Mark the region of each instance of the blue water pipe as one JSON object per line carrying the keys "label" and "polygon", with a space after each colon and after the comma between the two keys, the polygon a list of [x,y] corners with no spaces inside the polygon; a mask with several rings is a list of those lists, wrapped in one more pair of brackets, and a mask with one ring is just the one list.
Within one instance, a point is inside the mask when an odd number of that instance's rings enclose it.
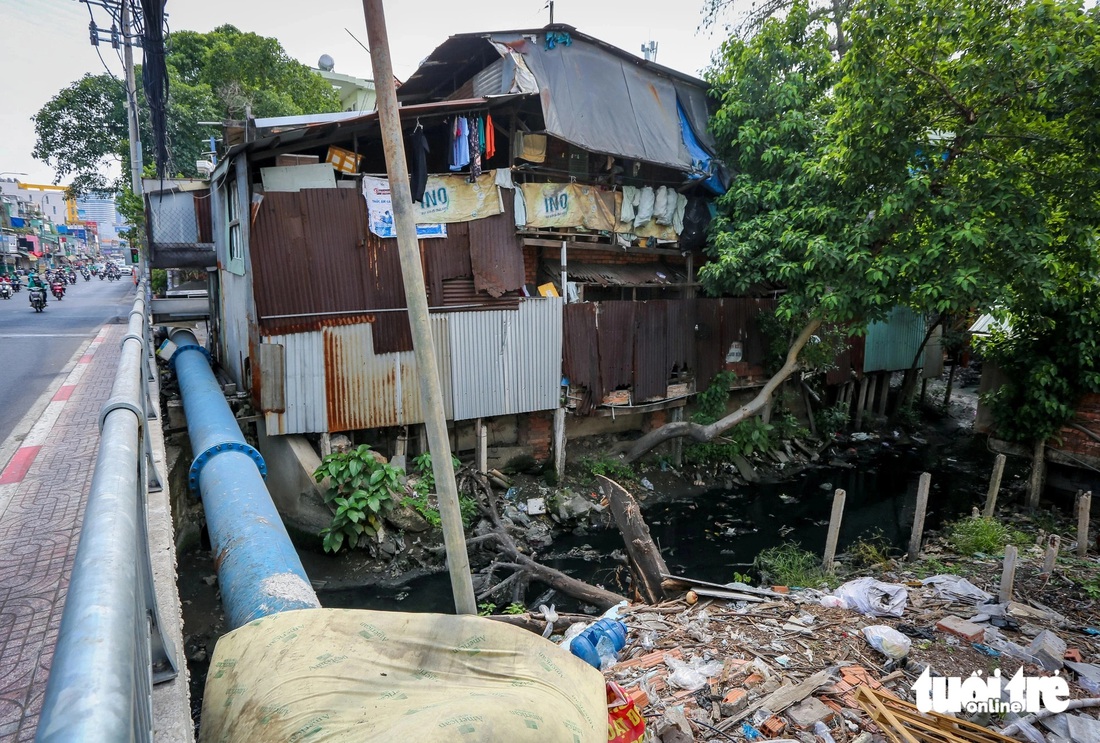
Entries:
{"label": "blue water pipe", "polygon": [[225,611],[230,625],[234,629],[261,617],[293,609],[320,608],[317,597],[265,485],[266,465],[260,453],[248,445],[212,371],[208,352],[199,344],[192,331],[176,329],[169,338],[176,346],[170,362],[178,380],[194,458],[189,474],[191,488],[201,494]]}

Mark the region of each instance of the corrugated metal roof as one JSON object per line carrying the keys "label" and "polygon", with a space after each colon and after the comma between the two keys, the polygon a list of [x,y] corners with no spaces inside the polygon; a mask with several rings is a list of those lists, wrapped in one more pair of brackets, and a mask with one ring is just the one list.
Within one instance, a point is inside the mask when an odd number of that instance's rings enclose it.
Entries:
{"label": "corrugated metal roof", "polygon": [[871,323],[867,328],[863,372],[892,371],[905,370],[911,368],[915,356],[924,338],[925,328],[925,319],[906,307],[895,307],[884,321]]}
{"label": "corrugated metal roof", "polygon": [[517,311],[488,311],[465,313],[450,313],[450,346],[454,403],[453,421],[552,409],[559,407],[562,360],[562,300],[558,298],[539,298],[520,302]]}
{"label": "corrugated metal roof", "polygon": [[[663,264],[598,264],[570,263],[567,267],[568,280],[578,283],[598,284],[604,286],[626,286],[630,287],[653,286],[661,286],[687,283],[687,277],[684,272]],[[543,269],[553,276],[560,275],[560,263],[543,261]]]}

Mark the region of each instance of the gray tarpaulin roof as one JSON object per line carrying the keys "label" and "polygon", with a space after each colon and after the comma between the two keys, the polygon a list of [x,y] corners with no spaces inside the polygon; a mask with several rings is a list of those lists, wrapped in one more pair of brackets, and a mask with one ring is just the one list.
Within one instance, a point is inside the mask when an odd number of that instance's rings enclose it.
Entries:
{"label": "gray tarpaulin roof", "polygon": [[[544,29],[455,35],[438,47],[399,90],[399,98],[410,103],[451,94],[473,78],[473,96],[490,96],[517,92],[516,64],[524,65],[534,77],[547,133],[591,151],[692,171],[692,160],[683,140],[677,105],[678,98],[699,142],[713,153],[714,143],[707,130],[706,82],[647,61],[561,24]],[[569,34],[570,44],[559,43],[547,50],[546,31]],[[500,65],[504,74],[491,74],[493,66]]]}

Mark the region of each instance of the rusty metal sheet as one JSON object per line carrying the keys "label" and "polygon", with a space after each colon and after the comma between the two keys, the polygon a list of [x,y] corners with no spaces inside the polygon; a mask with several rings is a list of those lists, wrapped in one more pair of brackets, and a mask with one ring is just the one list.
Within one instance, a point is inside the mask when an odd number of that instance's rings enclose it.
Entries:
{"label": "rusty metal sheet", "polygon": [[599,379],[599,348],[596,318],[598,304],[586,302],[565,305],[563,312],[563,371],[571,384],[584,389],[583,399],[577,401],[577,413],[587,415],[599,402],[594,398],[600,388]]}
{"label": "rusty metal sheet", "polygon": [[[343,326],[329,326],[322,329],[326,393],[325,406],[331,432],[422,423],[424,419],[421,403],[418,372],[414,352],[375,354],[372,324],[356,324]],[[431,320],[438,372],[443,393],[445,414],[449,420],[453,417],[450,347],[448,327],[450,320],[447,316],[433,316]]]}
{"label": "rusty metal sheet", "polygon": [[466,276],[443,281],[443,305],[434,307],[435,311],[457,312],[465,312],[478,311],[489,309],[516,309],[522,300],[515,292],[496,298],[476,290],[472,277]]}
{"label": "rusty metal sheet", "polygon": [[504,198],[504,212],[497,215],[469,222],[469,252],[475,288],[498,298],[507,292],[520,289],[524,283],[524,266],[521,240],[517,235],[514,222],[513,199]]}
{"label": "rusty metal sheet", "polygon": [[635,325],[633,356],[634,360],[633,381],[633,399],[636,404],[653,399],[664,398],[669,376],[668,351],[667,301],[638,302],[635,307]]}
{"label": "rusty metal sheet", "polygon": [[[355,317],[362,323],[371,310],[401,308],[405,303],[395,240],[384,241],[369,233],[364,200],[355,189],[309,189],[294,193],[266,193],[256,210],[249,243],[253,273],[253,287],[260,328],[265,332],[317,329],[337,318]],[[374,317],[379,322],[378,341],[384,350],[411,349],[411,335],[405,313],[380,313]]]}
{"label": "rusty metal sheet", "polygon": [[259,392],[260,406],[261,411],[280,413],[285,412],[285,350],[282,344],[262,343],[258,345],[257,364],[261,379]]}
{"label": "rusty metal sheet", "polygon": [[635,312],[635,303],[628,301],[606,301],[600,303],[597,318],[599,344],[600,386],[598,393],[599,400],[616,389],[629,387],[633,381],[633,363]]}
{"label": "rusty metal sheet", "polygon": [[709,387],[714,378],[724,367],[726,349],[721,346],[721,299],[700,298],[695,300],[696,324],[698,328],[693,337],[695,341],[697,370],[696,389],[701,391]]}
{"label": "rusty metal sheet", "polygon": [[447,238],[436,238],[420,241],[422,260],[425,266],[425,277],[430,304],[435,307],[444,304],[443,281],[461,277],[469,277],[473,275],[470,258],[468,223],[459,222],[448,225]]}

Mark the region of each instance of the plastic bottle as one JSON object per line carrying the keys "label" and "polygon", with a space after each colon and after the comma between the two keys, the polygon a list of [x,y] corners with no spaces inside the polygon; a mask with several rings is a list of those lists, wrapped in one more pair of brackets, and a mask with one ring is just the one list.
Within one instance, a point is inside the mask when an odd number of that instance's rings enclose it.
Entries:
{"label": "plastic bottle", "polygon": [[625,647],[627,630],[626,626],[620,621],[608,618],[604,618],[597,621],[574,638],[569,646],[572,653],[597,669],[601,668],[601,659],[598,647],[601,638],[607,638],[610,642],[615,655]]}

